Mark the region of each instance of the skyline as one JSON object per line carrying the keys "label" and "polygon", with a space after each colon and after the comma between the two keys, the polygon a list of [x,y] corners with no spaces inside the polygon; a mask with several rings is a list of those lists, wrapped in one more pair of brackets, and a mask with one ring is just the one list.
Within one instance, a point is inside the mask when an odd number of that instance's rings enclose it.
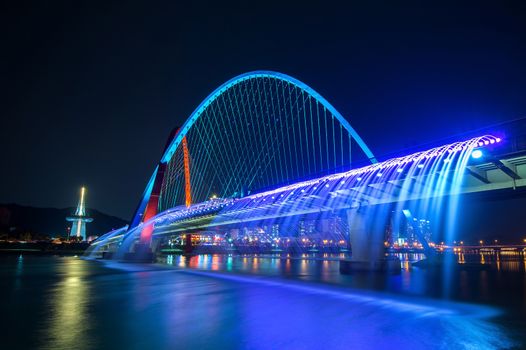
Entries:
{"label": "skyline", "polygon": [[474,10],[468,4],[435,7],[350,5],[328,8],[309,4],[299,10],[297,4],[278,5],[271,2],[261,9],[218,7],[204,13],[201,21],[192,21],[199,8],[171,6],[149,9],[150,17],[140,17],[145,9],[138,5],[125,8],[112,4],[99,8],[87,6],[80,11],[67,4],[42,5],[35,3],[29,8],[8,8],[6,22],[10,28],[4,65],[10,68],[2,85],[2,112],[7,123],[0,133],[1,147],[8,150],[3,162],[10,165],[0,192],[0,201],[47,207],[68,207],[76,204],[72,195],[82,184],[90,188],[90,206],[125,219],[130,219],[150,174],[162,153],[162,148],[171,129],[181,124],[207,95],[220,84],[238,74],[257,69],[270,69],[289,74],[313,87],[343,114],[378,157],[411,147],[526,115],[526,102],[521,99],[526,91],[525,48],[526,31],[521,16],[524,4],[516,3],[506,5],[482,4]]}

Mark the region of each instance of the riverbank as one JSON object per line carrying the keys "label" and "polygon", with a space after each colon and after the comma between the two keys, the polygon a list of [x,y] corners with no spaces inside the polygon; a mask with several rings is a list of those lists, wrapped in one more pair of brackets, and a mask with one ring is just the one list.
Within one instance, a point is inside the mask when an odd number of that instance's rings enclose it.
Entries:
{"label": "riverbank", "polygon": [[45,256],[50,255],[82,255],[89,246],[89,243],[77,242],[66,242],[58,244],[50,241],[43,241],[39,242],[0,242],[0,255],[18,255],[22,254],[27,255],[41,255]]}

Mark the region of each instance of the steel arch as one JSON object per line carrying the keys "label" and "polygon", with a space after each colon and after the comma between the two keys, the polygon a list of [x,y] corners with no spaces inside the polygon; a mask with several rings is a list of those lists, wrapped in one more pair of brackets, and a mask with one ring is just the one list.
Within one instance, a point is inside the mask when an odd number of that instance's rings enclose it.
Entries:
{"label": "steel arch", "polygon": [[220,86],[207,97],[201,103],[193,112],[185,122],[175,137],[166,150],[161,159],[161,163],[167,163],[171,158],[177,148],[181,143],[186,134],[208,106],[223,93],[230,88],[240,82],[253,78],[264,77],[278,79],[292,84],[303,90],[313,97],[332,113],[349,133],[358,144],[369,160],[373,163],[377,163],[377,159],[363,140],[344,117],[322,96],[308,85],[288,75],[282,73],[271,71],[262,70],[244,73],[229,80]]}
{"label": "steel arch", "polygon": [[130,229],[136,227],[139,223],[143,221],[143,214],[146,209],[147,205],[156,181],[156,175],[160,166],[163,166],[169,162],[177,149],[192,127],[209,105],[210,105],[221,95],[231,88],[242,82],[255,78],[269,78],[279,80],[293,85],[304,91],[318,102],[324,107],[333,115],[360,147],[369,160],[374,164],[378,162],[373,153],[346,119],[322,96],[308,85],[288,75],[278,72],[263,70],[258,70],[239,75],[229,80],[221,85],[205,98],[187,119],[166,148],[160,161],[149,181],[143,193],[141,200],[130,225]]}

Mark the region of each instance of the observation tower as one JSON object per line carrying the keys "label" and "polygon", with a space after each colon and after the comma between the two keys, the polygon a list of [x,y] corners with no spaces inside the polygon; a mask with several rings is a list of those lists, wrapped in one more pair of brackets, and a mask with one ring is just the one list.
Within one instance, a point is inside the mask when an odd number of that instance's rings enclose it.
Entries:
{"label": "observation tower", "polygon": [[85,187],[81,187],[80,199],[76,210],[74,215],[67,217],[65,221],[72,222],[72,226],[71,228],[70,235],[76,235],[77,239],[82,238],[82,240],[87,240],[86,231],[86,224],[93,221],[93,218],[87,217],[85,209]]}

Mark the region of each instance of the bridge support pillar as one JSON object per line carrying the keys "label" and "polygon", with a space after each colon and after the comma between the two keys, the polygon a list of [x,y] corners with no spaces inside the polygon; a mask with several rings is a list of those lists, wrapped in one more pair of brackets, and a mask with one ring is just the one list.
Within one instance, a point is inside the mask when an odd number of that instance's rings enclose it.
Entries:
{"label": "bridge support pillar", "polygon": [[133,252],[125,253],[124,257],[124,261],[134,262],[141,263],[150,263],[155,261],[155,257],[149,244],[144,243],[140,242],[135,245]]}
{"label": "bridge support pillar", "polygon": [[340,273],[347,274],[357,272],[371,271],[380,272],[392,272],[396,273],[400,272],[400,260],[396,258],[387,258],[385,254],[385,247],[384,243],[386,226],[389,218],[390,210],[389,206],[373,206],[369,207],[361,207],[357,209],[352,209],[347,212],[347,218],[350,232],[349,232],[352,255],[350,259],[345,259],[340,261]]}
{"label": "bridge support pillar", "polygon": [[190,234],[186,234],[185,237],[184,253],[187,254],[191,254],[193,250],[192,241],[192,235]]}

